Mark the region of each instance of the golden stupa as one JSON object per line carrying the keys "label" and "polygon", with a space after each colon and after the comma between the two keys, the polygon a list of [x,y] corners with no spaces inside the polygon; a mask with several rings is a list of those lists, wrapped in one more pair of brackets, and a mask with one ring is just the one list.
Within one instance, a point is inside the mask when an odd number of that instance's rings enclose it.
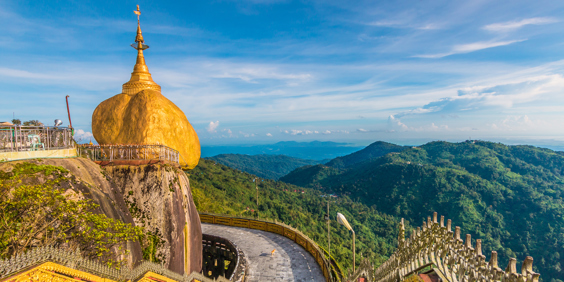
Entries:
{"label": "golden stupa", "polygon": [[99,144],[163,144],[180,152],[180,163],[183,168],[192,169],[198,164],[201,152],[198,136],[182,111],[173,103],[161,94],[161,87],[153,81],[145,62],[143,51],[149,47],[144,42],[139,21],[140,10],[138,5],[135,13],[138,17],[138,24],[135,42],[132,46],[138,51],[137,60],[130,80],[123,85],[121,94],[116,95],[104,101],[97,106],[92,117],[92,128],[94,137]]}

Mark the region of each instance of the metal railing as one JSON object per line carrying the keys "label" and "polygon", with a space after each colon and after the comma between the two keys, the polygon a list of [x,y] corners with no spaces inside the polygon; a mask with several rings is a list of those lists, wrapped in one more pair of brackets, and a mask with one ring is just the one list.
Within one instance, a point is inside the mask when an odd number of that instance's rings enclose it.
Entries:
{"label": "metal railing", "polygon": [[37,126],[0,126],[0,152],[10,152],[29,151],[50,150],[74,148],[73,135],[72,129],[67,127]]}
{"label": "metal railing", "polygon": [[138,145],[133,144],[129,145],[78,145],[78,155],[89,159],[93,161],[108,161],[110,162],[120,160],[158,160],[179,163],[179,153],[178,151],[164,145]]}
{"label": "metal railing", "polygon": [[336,263],[331,263],[332,258],[327,258],[316,242],[295,228],[281,222],[268,220],[269,219],[256,219],[237,216],[221,215],[199,212],[200,220],[203,223],[219,224],[223,225],[256,229],[279,234],[288,238],[295,242],[311,254],[320,267],[325,278],[326,282],[335,282],[342,281],[343,274],[340,268],[335,268]]}

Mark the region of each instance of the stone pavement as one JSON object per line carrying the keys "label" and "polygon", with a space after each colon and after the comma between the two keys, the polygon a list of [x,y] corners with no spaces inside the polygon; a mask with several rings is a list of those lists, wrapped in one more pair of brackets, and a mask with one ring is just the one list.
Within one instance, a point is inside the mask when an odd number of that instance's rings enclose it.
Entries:
{"label": "stone pavement", "polygon": [[[291,240],[283,236],[276,234],[259,230],[211,224],[202,223],[202,233],[213,235],[228,239],[240,249],[244,253],[248,263],[246,278],[247,282],[264,281],[326,281],[319,266],[308,252],[300,246]],[[271,250],[276,249],[275,255],[271,257]]]}

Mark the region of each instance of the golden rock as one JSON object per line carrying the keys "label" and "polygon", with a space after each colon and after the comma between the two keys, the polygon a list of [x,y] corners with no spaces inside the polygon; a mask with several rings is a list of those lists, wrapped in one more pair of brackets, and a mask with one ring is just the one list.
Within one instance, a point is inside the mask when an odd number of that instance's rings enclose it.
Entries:
{"label": "golden rock", "polygon": [[161,87],[153,81],[145,62],[143,51],[149,47],[144,43],[138,19],[137,37],[132,47],[138,50],[137,60],[131,78],[127,83],[123,84],[122,93],[105,100],[96,107],[92,117],[92,128],[94,137],[99,144],[163,144],[180,152],[180,163],[184,169],[192,169],[198,164],[201,152],[198,136],[181,109],[161,94]]}

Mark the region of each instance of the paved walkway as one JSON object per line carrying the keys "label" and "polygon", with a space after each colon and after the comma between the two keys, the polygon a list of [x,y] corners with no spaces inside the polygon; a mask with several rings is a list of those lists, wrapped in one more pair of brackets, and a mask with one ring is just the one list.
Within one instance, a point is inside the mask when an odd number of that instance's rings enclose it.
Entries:
{"label": "paved walkway", "polygon": [[[259,230],[211,224],[202,223],[202,233],[213,235],[228,239],[240,249],[244,253],[248,263],[246,281],[250,282],[259,281],[326,281],[319,266],[308,252],[300,246],[291,240],[283,236],[276,234]],[[271,257],[271,250],[276,249],[275,255]]]}

